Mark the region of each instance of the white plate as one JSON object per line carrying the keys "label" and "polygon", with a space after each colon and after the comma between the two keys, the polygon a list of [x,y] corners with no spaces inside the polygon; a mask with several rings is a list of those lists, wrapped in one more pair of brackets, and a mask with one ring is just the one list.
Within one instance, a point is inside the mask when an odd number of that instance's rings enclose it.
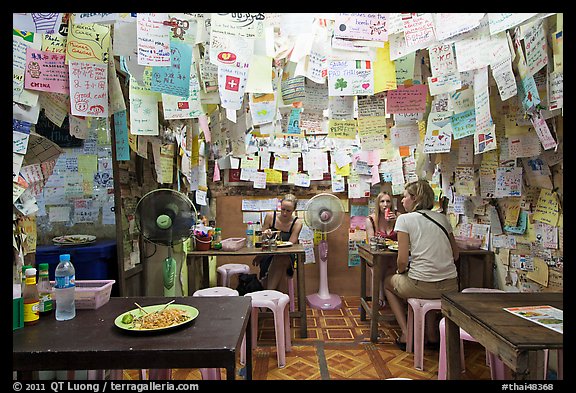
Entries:
{"label": "white plate", "polygon": [[388,246],[388,249],[394,251],[398,251],[398,245],[392,245]]}
{"label": "white plate", "polygon": [[281,243],[277,243],[277,247],[285,247],[292,246],[293,244],[292,242],[288,241],[284,241]]}
{"label": "white plate", "polygon": [[62,236],[59,236],[52,239],[53,243],[57,245],[61,245],[65,246],[86,244],[94,242],[96,240],[96,236],[90,235],[66,235]]}

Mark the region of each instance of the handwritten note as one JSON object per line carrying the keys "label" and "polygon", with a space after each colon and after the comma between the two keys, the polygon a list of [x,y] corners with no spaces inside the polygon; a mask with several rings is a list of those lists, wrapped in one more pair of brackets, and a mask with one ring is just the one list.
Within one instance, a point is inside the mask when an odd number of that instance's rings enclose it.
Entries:
{"label": "handwritten note", "polygon": [[386,110],[388,114],[407,113],[424,113],[426,109],[426,105],[427,85],[414,85],[409,87],[400,86],[395,90],[388,91],[387,96],[387,106]]}
{"label": "handwritten note", "polygon": [[108,99],[107,76],[107,66],[103,64],[91,63],[80,61],[69,61],[70,75],[70,89],[71,113],[77,116],[104,117],[108,117]]}

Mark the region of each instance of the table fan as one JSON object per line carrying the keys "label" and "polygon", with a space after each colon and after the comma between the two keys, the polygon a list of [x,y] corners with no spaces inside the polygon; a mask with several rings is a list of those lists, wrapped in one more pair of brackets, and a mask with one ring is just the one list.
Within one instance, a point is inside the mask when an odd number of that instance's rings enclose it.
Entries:
{"label": "table fan", "polygon": [[310,228],[321,233],[321,240],[318,245],[318,249],[320,261],[320,280],[318,293],[307,296],[307,302],[310,307],[317,309],[330,310],[339,309],[341,306],[341,299],[339,295],[334,294],[330,294],[328,287],[327,271],[328,251],[328,243],[326,239],[327,234],[336,230],[342,223],[344,216],[344,210],[341,201],[335,195],[327,193],[321,193],[310,199],[307,205],[304,215],[304,221]]}
{"label": "table fan", "polygon": [[148,241],[156,245],[168,246],[168,256],[164,259],[162,271],[163,275],[164,296],[176,296],[176,261],[172,256],[172,247],[187,240],[191,235],[198,216],[197,212],[192,202],[185,194],[171,189],[161,188],[150,191],[138,201],[135,211],[135,218],[136,224],[142,236]]}

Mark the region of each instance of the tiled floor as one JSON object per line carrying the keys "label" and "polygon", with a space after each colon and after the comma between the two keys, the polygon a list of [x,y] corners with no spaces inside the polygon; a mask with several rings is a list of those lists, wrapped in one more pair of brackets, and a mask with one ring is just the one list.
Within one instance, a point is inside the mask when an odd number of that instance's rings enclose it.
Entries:
{"label": "tiled floor", "polygon": [[[385,379],[395,377],[423,380],[437,379],[438,357],[438,350],[425,349],[424,358],[424,371],[419,371],[413,368],[413,354],[401,350],[393,343],[400,331],[389,308],[385,307],[381,311],[382,319],[379,324],[379,338],[377,344],[369,341],[370,321],[360,321],[360,302],[358,296],[342,297],[342,309],[327,311],[308,308],[308,338],[302,340],[299,336],[299,319],[292,319],[292,351],[286,354],[287,366],[279,370],[277,363],[273,324],[273,318],[259,317],[258,347],[253,352],[253,380],[340,380],[344,379],[365,380]],[[471,380],[490,379],[490,372],[485,362],[485,350],[477,343],[465,342],[466,369],[461,378]],[[185,380],[202,379],[198,369],[173,369],[172,379]],[[139,379],[139,373],[135,370],[125,370],[124,379]],[[238,362],[238,369],[242,368]]]}

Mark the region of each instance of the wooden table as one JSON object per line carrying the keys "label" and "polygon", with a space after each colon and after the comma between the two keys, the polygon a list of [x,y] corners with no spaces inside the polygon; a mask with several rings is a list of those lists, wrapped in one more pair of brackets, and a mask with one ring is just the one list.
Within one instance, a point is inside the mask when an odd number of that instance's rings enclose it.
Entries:
{"label": "wooden table", "polygon": [[[379,296],[380,280],[385,265],[391,263],[396,264],[397,252],[388,250],[378,251],[371,251],[369,245],[363,244],[357,246],[361,262],[360,288],[361,318],[362,322],[366,320],[366,312],[368,311],[371,319],[370,332],[370,341],[377,342],[378,335],[379,307]],[[459,284],[460,290],[474,286],[474,287],[493,288],[493,272],[494,256],[493,252],[484,250],[460,250],[460,259],[456,264],[458,270]],[[372,292],[371,296],[367,296],[366,291],[366,266],[368,265],[373,269],[372,280]],[[476,266],[476,259],[480,259],[481,266]]]}
{"label": "wooden table", "polygon": [[[227,380],[234,380],[236,373],[236,358],[241,347],[242,339],[246,334],[246,379],[252,379],[251,332],[250,325],[251,299],[247,297],[191,297],[112,297],[108,303],[95,310],[77,310],[76,318],[66,321],[57,321],[54,315],[41,319],[39,323],[13,332],[13,370],[18,371],[18,379],[31,379],[37,370],[108,369],[159,369],[182,368],[225,368]],[[135,302],[143,306],[166,303],[174,298],[178,304],[190,305],[198,309],[200,315],[188,324],[161,332],[131,332],[116,327],[114,321],[117,316],[136,307]]]}
{"label": "wooden table", "polygon": [[305,258],[305,252],[302,244],[295,244],[287,247],[279,247],[274,251],[263,251],[259,248],[248,248],[244,247],[236,251],[224,251],[211,249],[207,251],[188,251],[188,261],[189,265],[192,270],[192,277],[194,277],[194,269],[196,269],[196,264],[191,261],[190,258],[198,257],[202,257],[202,269],[204,273],[202,276],[202,284],[204,288],[209,287],[209,277],[207,273],[209,270],[209,256],[241,256],[274,255],[283,255],[296,254],[297,258],[296,275],[297,278],[298,310],[290,312],[290,316],[300,318],[300,337],[307,338],[306,300],[304,262]]}
{"label": "wooden table", "polygon": [[504,307],[548,305],[563,310],[563,293],[504,293],[461,293],[443,294],[442,299],[442,311],[446,319],[447,379],[459,379],[461,374],[459,332],[461,327],[471,335],[488,350],[498,356],[511,370],[514,379],[522,379],[539,380],[544,379],[544,349],[563,349],[563,335],[548,328],[544,327],[503,310]]}

